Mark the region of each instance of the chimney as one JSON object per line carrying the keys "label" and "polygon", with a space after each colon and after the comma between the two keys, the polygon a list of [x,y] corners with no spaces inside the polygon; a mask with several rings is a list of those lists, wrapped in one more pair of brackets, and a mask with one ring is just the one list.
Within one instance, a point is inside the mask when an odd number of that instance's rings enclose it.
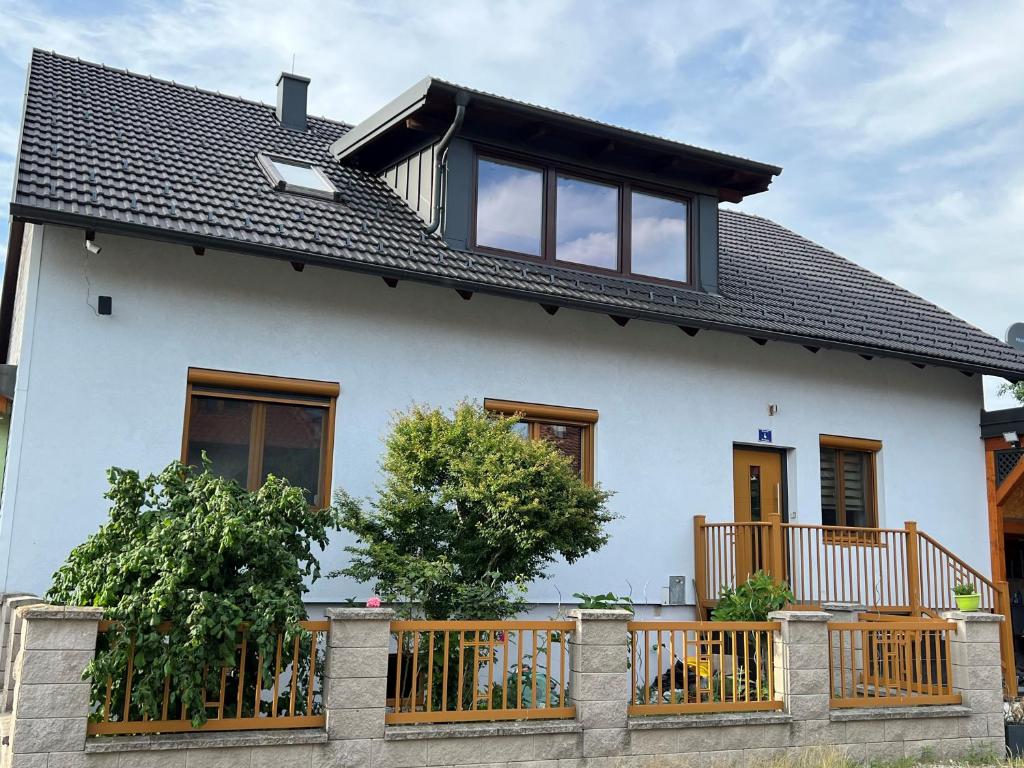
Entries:
{"label": "chimney", "polygon": [[276,114],[279,121],[283,127],[304,132],[307,128],[307,91],[310,79],[295,74],[282,72],[277,83],[277,103]]}

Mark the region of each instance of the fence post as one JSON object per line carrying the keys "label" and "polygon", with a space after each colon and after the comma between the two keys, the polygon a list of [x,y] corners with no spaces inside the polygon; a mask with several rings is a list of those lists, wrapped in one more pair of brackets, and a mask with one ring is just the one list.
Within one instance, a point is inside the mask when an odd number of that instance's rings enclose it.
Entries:
{"label": "fence post", "polygon": [[[325,686],[324,703],[329,741],[359,741],[368,761],[370,739],[384,738],[390,625],[395,613],[387,608],[330,608],[325,615],[331,621],[324,682]],[[343,745],[347,758],[352,758],[355,744]]]}
{"label": "fence post", "polygon": [[569,645],[571,677],[569,699],[576,709],[576,717],[583,731],[583,758],[628,755],[629,742],[628,719],[628,706],[630,699],[630,678],[628,667],[630,642],[627,624],[634,616],[631,612],[623,610],[601,610],[575,609],[568,614],[577,623]]}
{"label": "fence post", "polygon": [[18,608],[18,617],[22,620],[21,647],[15,665],[15,686],[10,726],[11,768],[27,768],[41,765],[47,758],[51,765],[65,765],[72,761],[72,753],[82,753],[85,747],[91,683],[82,679],[82,673],[95,654],[98,625],[102,615],[102,609],[39,605]]}
{"label": "fence post", "polygon": [[956,633],[951,637],[950,648],[953,693],[961,695],[963,704],[971,709],[972,713],[960,726],[960,736],[971,738],[971,747],[982,747],[1000,757],[1004,755],[1004,730],[1002,662],[1000,646],[1000,631],[1005,618],[997,614],[948,611],[941,614],[943,618],[956,623]]}
{"label": "fence post", "polygon": [[707,588],[706,581],[707,557],[705,535],[705,528],[706,516],[698,515],[693,517],[694,527],[694,549],[695,553],[694,566],[694,577],[696,597],[697,618],[703,621],[703,613],[707,597],[705,593]]}
{"label": "fence post", "polygon": [[829,646],[827,624],[831,614],[821,611],[783,611],[771,612],[768,620],[780,622],[781,626],[773,635],[776,697],[783,699],[785,710],[793,719],[793,746],[813,746],[832,743],[830,732],[840,730],[846,724],[830,722]]}
{"label": "fence post", "polygon": [[910,604],[911,616],[921,616],[921,584],[919,550],[919,541],[917,525],[916,521],[905,521],[905,528],[907,539],[906,544],[908,591],[908,596]]}
{"label": "fence post", "polygon": [[770,553],[769,566],[771,574],[776,581],[784,581],[786,577],[784,562],[783,527],[780,513],[776,512],[768,515],[771,528],[770,543]]}

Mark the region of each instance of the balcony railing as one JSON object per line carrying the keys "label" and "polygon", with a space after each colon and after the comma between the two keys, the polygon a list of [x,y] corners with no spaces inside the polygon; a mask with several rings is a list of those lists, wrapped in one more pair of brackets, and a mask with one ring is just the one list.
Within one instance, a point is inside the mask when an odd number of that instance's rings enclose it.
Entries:
{"label": "balcony railing", "polygon": [[[207,721],[197,730],[226,731],[323,727],[325,723],[323,700],[323,674],[329,627],[329,621],[304,621],[299,624],[304,631],[289,642],[279,633],[268,677],[264,675],[264,657],[250,644],[245,627],[239,630],[234,664],[217,670],[207,670],[204,680]],[[145,716],[133,698],[135,666],[132,651],[122,678],[108,680],[103,704],[93,713],[86,731],[91,735],[168,733],[192,731],[191,715],[173,693],[174,681],[171,676],[165,677],[159,717]],[[111,623],[100,622],[98,643],[101,648]]]}
{"label": "balcony railing", "polygon": [[[1009,617],[1009,591],[1006,582],[993,582],[908,521],[902,529],[864,528],[783,523],[777,513],[760,522],[707,523],[703,516],[695,517],[695,576],[699,616],[705,616],[714,606],[723,587],[734,587],[761,569],[790,584],[797,605],[812,607],[830,603],[859,604],[875,612],[914,617],[937,616],[940,611],[956,608],[952,588],[956,583],[971,582],[981,597],[981,608]],[[1008,620],[1003,623],[1001,638],[1004,680],[1016,687],[1011,628]]]}
{"label": "balcony railing", "polygon": [[386,723],[445,723],[469,721],[572,718],[576,709],[568,703],[567,682],[569,678],[568,637],[575,627],[573,621],[396,621],[391,624],[394,648],[393,679],[390,683],[391,710],[385,715]]}
{"label": "balcony railing", "polygon": [[630,634],[632,689],[629,711],[630,715],[645,715],[752,711],[782,709],[782,700],[776,700],[773,633],[781,626],[774,622],[712,622],[633,621],[626,625]]}
{"label": "balcony railing", "polygon": [[952,690],[951,635],[956,629],[955,623],[932,619],[869,621],[828,624],[830,662],[831,704],[833,708],[959,704],[962,698]]}

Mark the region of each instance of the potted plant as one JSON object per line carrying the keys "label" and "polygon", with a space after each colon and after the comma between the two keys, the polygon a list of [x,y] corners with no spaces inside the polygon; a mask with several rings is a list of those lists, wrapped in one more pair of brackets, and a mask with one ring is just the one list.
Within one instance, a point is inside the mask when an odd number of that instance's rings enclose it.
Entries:
{"label": "potted plant", "polygon": [[980,596],[977,592],[974,584],[965,581],[954,584],[953,591],[958,610],[962,612],[976,612],[979,608],[980,600]]}
{"label": "potted plant", "polygon": [[1024,757],[1024,702],[1019,697],[1004,703],[1005,739],[1007,756],[1012,759]]}

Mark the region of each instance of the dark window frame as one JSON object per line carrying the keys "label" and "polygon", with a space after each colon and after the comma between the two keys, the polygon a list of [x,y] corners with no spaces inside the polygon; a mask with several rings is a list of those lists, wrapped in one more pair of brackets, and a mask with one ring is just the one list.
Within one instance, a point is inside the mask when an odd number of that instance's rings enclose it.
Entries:
{"label": "dark window frame", "polygon": [[188,368],[181,453],[181,461],[187,464],[190,438],[190,427],[193,399],[199,397],[240,400],[254,404],[254,412],[250,426],[249,463],[246,486],[250,490],[256,490],[258,484],[253,480],[262,476],[263,464],[265,413],[267,405],[291,405],[322,408],[326,411],[324,429],[321,441],[318,491],[320,503],[315,506],[326,506],[330,505],[333,461],[336,406],[340,388],[337,383],[196,368]]}
{"label": "dark window frame", "polygon": [[596,437],[595,432],[599,416],[597,410],[560,406],[556,406],[499,399],[485,398],[483,407],[489,412],[507,416],[518,415],[523,423],[527,424],[529,439],[539,439],[539,425],[544,424],[559,426],[569,426],[582,428],[580,474],[585,483],[592,486],[594,482],[595,470]]}
{"label": "dark window frame", "polygon": [[[825,435],[819,435],[819,457],[822,449],[834,451],[835,457],[835,522],[831,525],[868,530],[878,530],[879,523],[877,456],[882,447],[882,442],[874,440]],[[865,484],[866,488],[865,495],[867,526],[855,526],[849,525],[846,512],[844,480],[845,469],[844,456],[847,452],[867,455]],[[821,483],[821,467],[819,463],[819,488]],[[824,509],[822,508],[822,525],[829,525],[824,522]]]}
{"label": "dark window frame", "polygon": [[[613,276],[678,287],[692,288],[695,284],[695,266],[694,217],[696,209],[694,195],[611,173],[600,173],[591,169],[497,149],[474,147],[472,167],[472,183],[470,227],[470,249],[478,252],[510,257],[563,268]],[[542,173],[542,202],[541,255],[537,256],[480,244],[478,240],[477,221],[479,190],[479,166],[481,159],[535,171]],[[618,197],[618,265],[615,270],[558,259],[556,251],[557,182],[560,177],[617,187]],[[686,282],[631,272],[632,225],[632,191],[681,203],[686,206]]]}

